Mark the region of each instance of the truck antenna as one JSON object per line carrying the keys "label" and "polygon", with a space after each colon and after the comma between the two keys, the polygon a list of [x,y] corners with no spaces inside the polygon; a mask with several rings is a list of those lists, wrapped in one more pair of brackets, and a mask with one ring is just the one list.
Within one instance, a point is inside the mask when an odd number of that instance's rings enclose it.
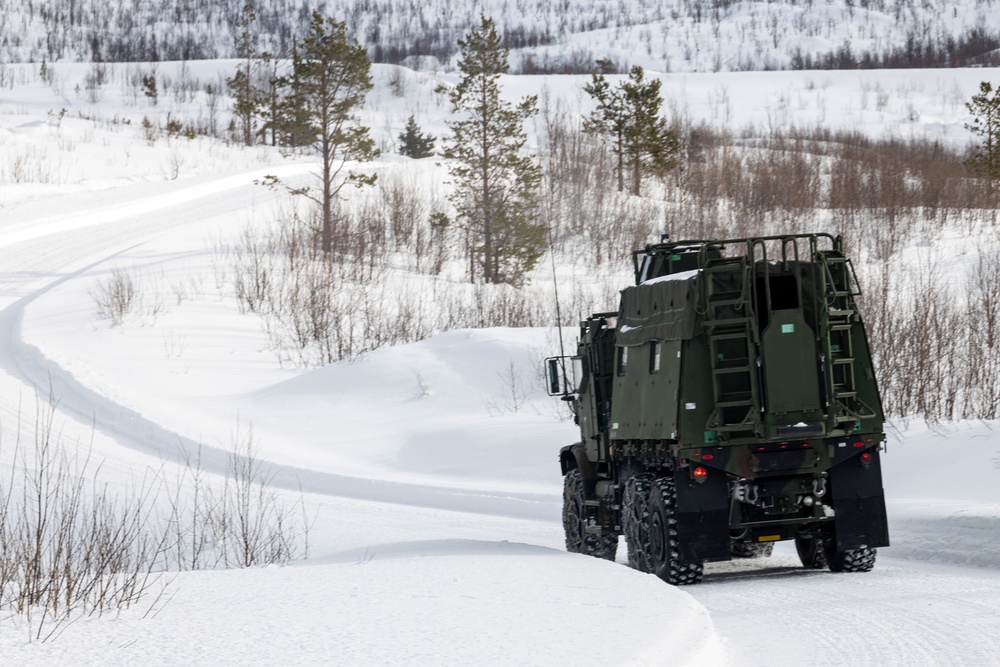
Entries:
{"label": "truck antenna", "polygon": [[551,221],[550,216],[547,232],[552,270],[557,326],[559,338],[560,356],[560,362],[564,391],[567,379],[565,363],[565,353],[561,320],[561,310],[558,289],[554,246]]}

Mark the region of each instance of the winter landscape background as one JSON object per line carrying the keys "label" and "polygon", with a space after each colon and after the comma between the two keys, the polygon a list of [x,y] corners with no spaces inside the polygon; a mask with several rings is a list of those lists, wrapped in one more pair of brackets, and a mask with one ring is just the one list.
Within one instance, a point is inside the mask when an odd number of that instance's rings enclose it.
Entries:
{"label": "winter landscape background", "polygon": [[[958,44],[989,44],[1000,15],[990,2],[535,3],[405,6],[401,3],[336,4],[378,63],[363,116],[384,154],[363,168],[380,176],[376,188],[352,192],[344,205],[346,247],[326,306],[338,315],[319,336],[304,336],[300,322],[262,304],[284,293],[279,231],[308,223],[308,206],[255,184],[270,173],[303,185],[314,179],[315,159],[233,141],[225,80],[237,67],[230,46],[237,4],[26,4],[0,1],[0,502],[4,527],[14,526],[17,498],[53,498],[53,522],[76,487],[82,503],[107,502],[106,516],[140,517],[151,534],[171,538],[155,570],[135,569],[143,593],[128,608],[79,611],[66,617],[6,604],[0,614],[0,654],[17,664],[575,664],[584,658],[598,664],[995,664],[1000,601],[1000,356],[993,341],[1000,246],[994,195],[960,165],[971,141],[965,104],[983,81],[1000,81],[1000,70],[988,67],[764,71],[851,52],[888,58],[914,33],[946,56],[926,65],[989,63],[993,53],[959,51]],[[576,343],[572,323],[592,311],[615,309],[617,291],[631,280],[630,251],[667,231],[675,238],[817,230],[844,234],[865,290],[864,306],[891,424],[884,470],[892,543],[869,574],[844,575],[804,570],[785,543],[770,558],[707,565],[704,584],[679,590],[624,565],[564,553],[557,449],[578,436],[560,401],[544,396],[540,360],[559,351],[552,285],[559,284],[566,346]],[[431,225],[434,213],[450,214],[448,165],[439,157],[414,160],[398,155],[397,138],[411,114],[441,145],[447,141],[455,42],[481,11],[492,12],[522,46],[511,55],[516,70],[550,73],[503,77],[505,98],[539,94],[541,112],[527,129],[546,174],[546,212],[554,243],[524,287],[470,285],[455,232]],[[682,169],[633,198],[616,192],[598,143],[580,131],[589,67],[598,56],[662,79],[666,112],[688,145]],[[261,3],[276,53],[295,34],[298,9]],[[237,539],[241,509],[268,522],[255,552]],[[149,62],[152,35],[162,61],[190,46],[187,60]],[[138,82],[150,74],[159,82],[157,99],[144,94]],[[132,287],[127,309],[108,300],[122,285]],[[123,62],[110,62],[112,43],[133,45]],[[104,62],[91,62],[96,34]]]}

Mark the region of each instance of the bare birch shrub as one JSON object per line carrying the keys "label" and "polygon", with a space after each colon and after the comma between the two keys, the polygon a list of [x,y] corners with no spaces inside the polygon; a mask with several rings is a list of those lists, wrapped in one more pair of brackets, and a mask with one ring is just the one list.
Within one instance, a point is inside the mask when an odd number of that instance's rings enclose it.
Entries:
{"label": "bare birch shrub", "polygon": [[135,310],[140,300],[140,289],[137,281],[130,272],[117,267],[112,269],[111,273],[106,280],[99,280],[96,287],[91,293],[97,316],[103,319],[110,319],[112,327],[119,326],[123,323],[125,318]]}
{"label": "bare birch shrub", "polygon": [[229,566],[248,567],[265,564],[281,563],[297,558],[308,557],[307,541],[304,537],[309,527],[298,524],[295,519],[299,512],[300,507],[285,505],[272,486],[273,473],[268,473],[259,456],[259,444],[255,441],[251,425],[243,429],[238,423],[227,459],[227,468],[222,493],[209,504],[208,516],[223,564]]}
{"label": "bare birch shrub", "polygon": [[160,471],[147,471],[114,492],[100,477],[101,464],[92,459],[90,447],[66,442],[54,426],[56,401],[50,396],[37,402],[34,433],[26,446],[18,432],[10,474],[0,480],[0,618],[9,613],[26,620],[32,640],[48,641],[56,637],[64,626],[76,618],[116,613],[143,604],[147,614],[156,609],[170,580],[169,570],[224,566],[246,567],[308,557],[308,523],[298,518],[303,510],[301,501],[287,506],[270,483],[272,479],[258,455],[252,430],[236,431],[226,473],[219,482],[210,482],[200,467],[200,458],[171,481]]}
{"label": "bare birch shrub", "polygon": [[964,391],[966,399],[962,414],[963,418],[1000,419],[1000,334],[1000,252],[993,248],[980,253],[975,266],[966,283],[967,320],[968,326],[965,347],[968,352],[966,380]]}
{"label": "bare birch shrub", "polygon": [[52,639],[66,620],[77,615],[91,616],[131,608],[165,583],[160,569],[165,546],[164,536],[149,528],[150,496],[156,492],[156,480],[143,478],[124,496],[113,495],[97,478],[99,466],[91,462],[89,449],[64,442],[54,428],[55,401],[37,401],[34,436],[30,445],[22,446],[19,432],[15,446],[14,464],[9,478],[0,482],[0,584],[0,608],[22,616],[30,623],[32,640]]}

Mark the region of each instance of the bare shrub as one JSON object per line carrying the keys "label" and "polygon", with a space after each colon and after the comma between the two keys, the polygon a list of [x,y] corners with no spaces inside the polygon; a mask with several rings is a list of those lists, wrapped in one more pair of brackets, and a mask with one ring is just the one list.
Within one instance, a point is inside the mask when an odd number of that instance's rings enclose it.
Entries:
{"label": "bare shrub", "polygon": [[104,93],[103,87],[109,80],[106,63],[94,62],[89,71],[85,76],[84,83],[85,97],[86,101],[92,104],[97,104],[103,99]]}
{"label": "bare shrub", "polygon": [[145,324],[152,322],[165,311],[167,304],[166,295],[159,290],[158,286],[162,279],[155,276],[146,276],[146,281],[135,275],[134,272],[115,267],[106,278],[98,280],[96,286],[89,293],[94,304],[95,314],[98,318],[110,320],[111,326],[122,326],[128,318],[135,317]]}
{"label": "bare shrub", "polygon": [[56,401],[51,395],[37,401],[33,439],[24,447],[18,432],[10,472],[0,480],[0,614],[15,614],[26,620],[32,640],[46,641],[57,637],[63,627],[77,618],[118,612],[142,604],[149,615],[164,602],[163,594],[170,581],[169,570],[225,566],[246,567],[308,557],[308,524],[301,501],[287,506],[271,484],[272,477],[259,457],[252,430],[237,430],[222,480],[214,480],[202,470],[200,457],[186,460],[177,477],[170,481],[162,470],[148,471],[115,490],[101,479],[101,464],[93,459],[89,446],[66,442],[55,428]]}
{"label": "bare shrub", "polygon": [[529,396],[530,388],[516,364],[511,359],[503,370],[498,372],[497,375],[501,383],[501,390],[498,397],[489,399],[485,403],[487,410],[490,414],[517,413],[525,404]]}
{"label": "bare shrub", "polygon": [[63,622],[75,615],[97,615],[129,608],[166,583],[159,569],[165,540],[149,526],[150,496],[156,489],[155,480],[143,479],[126,496],[114,495],[98,480],[99,466],[91,462],[89,448],[64,443],[54,429],[55,400],[50,396],[47,401],[37,401],[33,446],[21,448],[19,436],[15,448],[15,463],[8,479],[0,483],[0,608],[25,616],[32,628],[32,638],[44,640],[55,636]]}
{"label": "bare shrub", "polygon": [[259,448],[250,425],[243,430],[238,423],[227,459],[227,470],[221,495],[211,500],[207,514],[223,563],[228,566],[248,567],[265,564],[282,563],[292,559],[308,556],[308,525],[301,525],[294,521],[300,507],[285,505],[272,486],[273,474],[268,472],[258,456]]}
{"label": "bare shrub", "polygon": [[1000,254],[995,247],[981,251],[966,284],[967,322],[967,340],[964,347],[968,352],[966,383],[964,387],[966,400],[961,417],[968,418],[995,419],[1000,418]]}
{"label": "bare shrub", "polygon": [[113,268],[110,275],[105,280],[99,280],[96,287],[90,294],[95,306],[95,311],[98,317],[111,320],[111,326],[120,326],[128,315],[136,309],[140,299],[139,295],[140,289],[138,282],[129,271],[119,268]]}

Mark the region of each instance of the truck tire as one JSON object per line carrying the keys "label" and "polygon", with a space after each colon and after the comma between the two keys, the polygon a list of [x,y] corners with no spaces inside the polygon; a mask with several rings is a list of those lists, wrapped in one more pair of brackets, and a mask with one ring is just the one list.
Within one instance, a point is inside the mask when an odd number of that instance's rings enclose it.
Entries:
{"label": "truck tire", "polygon": [[826,555],[830,571],[835,572],[868,572],[872,570],[874,566],[876,558],[876,548],[863,547],[862,548],[852,549],[841,551],[828,551]]}
{"label": "truck tire", "polygon": [[623,495],[622,525],[626,543],[628,556],[628,562],[631,567],[642,572],[649,572],[649,542],[648,523],[649,509],[648,500],[653,477],[647,474],[635,475],[627,481]]}
{"label": "truck tire", "polygon": [[773,543],[757,543],[735,542],[731,544],[731,556],[738,558],[746,558],[771,557],[773,552]]}
{"label": "truck tire", "polygon": [[817,537],[803,538],[805,537],[796,537],[794,541],[799,558],[803,566],[807,569],[822,569],[827,568],[827,564],[826,553],[821,539]]}
{"label": "truck tire", "polygon": [[680,560],[680,546],[677,529],[675,484],[672,477],[662,477],[654,480],[651,485],[648,510],[649,560],[650,571],[666,582],[673,585],[684,585],[700,583],[703,573],[702,563],[685,563]]}
{"label": "truck tire", "polygon": [[573,469],[567,473],[564,479],[564,499],[562,516],[567,550],[572,553],[580,553],[613,561],[616,555],[618,539],[617,535],[594,535],[586,532],[585,492],[581,475],[579,469]]}

